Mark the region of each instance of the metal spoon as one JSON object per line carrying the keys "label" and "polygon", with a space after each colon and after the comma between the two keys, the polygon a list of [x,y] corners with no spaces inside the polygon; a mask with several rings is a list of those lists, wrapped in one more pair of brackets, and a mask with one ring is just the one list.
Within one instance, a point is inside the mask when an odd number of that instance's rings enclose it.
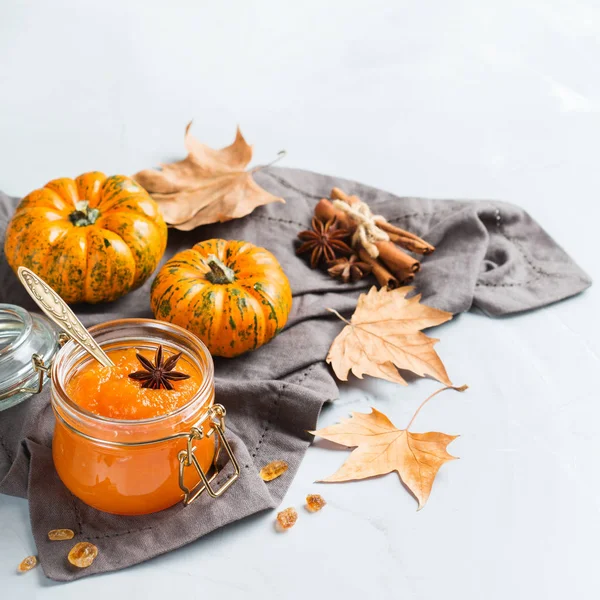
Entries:
{"label": "metal spoon", "polygon": [[18,276],[32,298],[48,317],[78,343],[101,364],[107,367],[114,366],[113,362],[98,344],[72,311],[62,299],[47,283],[26,267],[20,266],[18,270]]}

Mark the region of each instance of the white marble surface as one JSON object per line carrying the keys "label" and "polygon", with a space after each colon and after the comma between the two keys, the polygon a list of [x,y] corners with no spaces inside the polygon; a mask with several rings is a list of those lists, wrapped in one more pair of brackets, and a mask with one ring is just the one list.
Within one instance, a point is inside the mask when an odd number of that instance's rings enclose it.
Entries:
{"label": "white marble surface", "polygon": [[[0,189],[19,196],[55,177],[93,169],[127,173],[181,155],[183,128],[192,117],[200,139],[217,146],[230,143],[237,122],[256,147],[256,162],[268,160],[282,147],[290,152],[286,164],[352,178],[405,195],[503,199],[525,206],[596,280],[600,277],[598,242],[600,175],[598,160],[600,85],[598,75],[600,8],[597,2],[547,1],[371,2],[186,2],[174,1],[34,2],[3,0],[0,4]],[[595,376],[599,371],[600,335],[597,286],[578,298],[517,318],[492,320],[476,314],[464,315],[435,332],[444,339],[438,348],[455,382],[471,384],[469,393],[443,395],[429,403],[414,428],[463,434],[449,448],[462,459],[442,468],[427,506],[422,512],[395,476],[331,487],[312,483],[340,466],[347,453],[318,446],[311,448],[283,504],[300,506],[307,491],[321,491],[330,504],[319,515],[304,514],[293,531],[279,536],[272,528],[274,514],[262,514],[173,553],[124,571],[60,586],[45,579],[40,569],[21,577],[14,575],[15,563],[34,550],[25,501],[0,496],[0,598],[70,599],[211,597],[223,592],[226,598],[459,598],[466,600],[597,598],[599,589],[600,487],[598,468],[600,410]],[[352,411],[375,405],[401,426],[437,384],[424,380],[405,388],[356,380],[342,388],[340,400],[323,412],[320,425],[330,424]]]}

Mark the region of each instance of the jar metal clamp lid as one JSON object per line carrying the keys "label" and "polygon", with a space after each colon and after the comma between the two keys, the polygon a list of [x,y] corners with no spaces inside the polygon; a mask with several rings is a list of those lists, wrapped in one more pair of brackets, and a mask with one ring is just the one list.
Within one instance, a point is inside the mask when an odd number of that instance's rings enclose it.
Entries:
{"label": "jar metal clamp lid", "polygon": [[57,352],[69,337],[60,333],[50,321],[41,315],[30,313],[19,306],[8,304],[0,304],[0,411],[10,408],[41,391],[49,374],[52,361]]}

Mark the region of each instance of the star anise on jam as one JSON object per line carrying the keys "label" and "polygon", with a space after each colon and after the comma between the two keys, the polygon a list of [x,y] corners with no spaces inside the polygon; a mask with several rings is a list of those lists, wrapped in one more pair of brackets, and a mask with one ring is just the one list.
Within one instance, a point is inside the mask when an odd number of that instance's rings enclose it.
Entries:
{"label": "star anise on jam", "polygon": [[360,261],[359,257],[355,253],[349,257],[344,257],[328,263],[328,274],[332,277],[339,279],[345,283],[358,281],[371,272],[373,268],[368,263]]}
{"label": "star anise on jam", "polygon": [[353,253],[352,248],[342,240],[347,238],[351,235],[348,230],[337,227],[335,218],[325,222],[322,221],[315,216],[312,220],[312,230],[303,231],[298,234],[298,238],[304,242],[297,250],[297,254],[299,254],[310,251],[311,255],[310,265],[313,269],[317,267],[322,260],[329,262],[334,260],[341,255],[348,255]]}
{"label": "star anise on jam", "polygon": [[159,389],[162,387],[168,390],[174,390],[173,385],[169,382],[184,380],[190,378],[190,375],[179,372],[173,370],[182,354],[181,352],[175,354],[164,360],[162,345],[159,345],[155,353],[154,364],[148,359],[138,352],[136,355],[144,370],[134,372],[129,374],[129,378],[143,382],[141,388]]}

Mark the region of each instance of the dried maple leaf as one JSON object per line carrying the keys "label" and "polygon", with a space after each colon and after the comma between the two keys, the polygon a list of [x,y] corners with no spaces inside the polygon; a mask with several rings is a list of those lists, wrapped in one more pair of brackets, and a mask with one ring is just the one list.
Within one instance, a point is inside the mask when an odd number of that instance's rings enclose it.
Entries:
{"label": "dried maple leaf", "polygon": [[404,484],[418,500],[418,510],[422,509],[429,497],[436,474],[443,464],[456,458],[448,453],[446,449],[447,445],[458,437],[437,432],[413,433],[408,431],[423,405],[437,394],[447,389],[464,391],[468,386],[455,387],[447,386],[435,392],[420,405],[405,429],[397,429],[387,416],[373,408],[370,414],[352,413],[350,418],[343,420],[338,424],[312,432],[318,436],[341,445],[355,448],[348,459],[337,472],[321,481],[326,482],[342,482],[363,479],[396,471]]}
{"label": "dried maple leaf", "polygon": [[338,378],[345,381],[350,371],[361,379],[365,374],[406,385],[406,381],[399,374],[398,369],[405,369],[421,376],[428,375],[447,385],[452,385],[442,362],[433,347],[438,340],[426,336],[419,330],[446,322],[453,317],[450,313],[420,304],[420,295],[406,298],[412,287],[404,287],[392,290],[383,288],[378,291],[374,285],[368,293],[360,296],[354,313],[349,322],[333,309],[328,309],[348,324],[332,343],[327,358]]}
{"label": "dried maple leaf", "polygon": [[197,141],[189,132],[191,126],[191,122],[186,126],[185,145],[189,155],[184,160],[162,165],[161,170],[150,169],[139,171],[133,178],[147,190],[158,203],[166,222],[177,229],[188,231],[205,224],[225,221],[245,216],[253,211],[256,207],[273,202],[285,202],[283,198],[277,197],[263,189],[253,180],[252,175],[257,169],[245,170],[252,157],[252,147],[248,145],[238,127],[235,141],[229,146],[219,150],[215,150]]}

